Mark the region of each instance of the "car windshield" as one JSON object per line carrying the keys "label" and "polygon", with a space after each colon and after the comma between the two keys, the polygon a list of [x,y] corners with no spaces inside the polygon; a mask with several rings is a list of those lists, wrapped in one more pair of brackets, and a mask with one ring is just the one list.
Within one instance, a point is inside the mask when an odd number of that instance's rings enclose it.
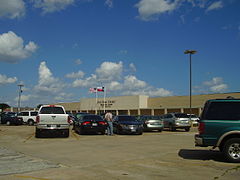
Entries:
{"label": "car windshield", "polygon": [[179,113],[174,115],[178,118],[188,118],[190,117],[186,114],[182,113]]}
{"label": "car windshield", "polygon": [[42,107],[41,112],[40,110],[40,114],[65,114],[63,108],[61,107]]}
{"label": "car windshield", "polygon": [[192,115],[188,114],[187,116],[190,118],[191,115],[191,118],[197,118],[197,116],[193,114]]}
{"label": "car windshield", "polygon": [[83,120],[104,120],[100,117],[102,116],[94,115],[85,115],[84,117],[83,115]]}
{"label": "car windshield", "polygon": [[213,120],[227,120],[225,119],[234,120],[240,120],[240,110],[239,112],[240,106],[240,102],[212,102],[209,107],[207,111],[204,110],[203,114],[202,115],[202,119]]}
{"label": "car windshield", "polygon": [[14,117],[18,115],[15,113],[7,113],[6,115],[10,117]]}
{"label": "car windshield", "polygon": [[118,120],[121,121],[139,121],[133,116],[119,116]]}

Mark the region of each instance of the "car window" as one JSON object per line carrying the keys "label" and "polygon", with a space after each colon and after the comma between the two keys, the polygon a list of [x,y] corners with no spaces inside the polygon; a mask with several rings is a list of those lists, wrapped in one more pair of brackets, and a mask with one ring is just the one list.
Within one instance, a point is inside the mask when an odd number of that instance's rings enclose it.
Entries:
{"label": "car window", "polygon": [[29,116],[29,112],[21,112],[20,111],[19,116]]}
{"label": "car window", "polygon": [[31,112],[31,114],[30,112],[31,116],[37,116],[38,112]]}
{"label": "car window", "polygon": [[202,118],[202,119],[211,120],[240,120],[240,102],[212,102],[205,108],[209,108],[208,109],[204,111]]}
{"label": "car window", "polygon": [[84,117],[83,115],[83,120],[104,120],[100,117],[102,116],[94,115],[85,115]]}
{"label": "car window", "polygon": [[179,113],[175,114],[175,117],[180,118],[188,118],[190,117],[186,114],[182,113]]}
{"label": "car window", "polygon": [[40,110],[40,114],[65,114],[63,108],[61,107],[42,107],[41,112]]}
{"label": "car window", "polygon": [[119,116],[118,119],[120,121],[137,121],[137,119],[133,116]]}

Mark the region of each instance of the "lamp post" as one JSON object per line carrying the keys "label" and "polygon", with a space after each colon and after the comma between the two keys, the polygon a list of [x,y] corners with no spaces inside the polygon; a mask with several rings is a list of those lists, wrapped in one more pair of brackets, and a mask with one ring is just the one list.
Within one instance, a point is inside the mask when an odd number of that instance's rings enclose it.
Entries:
{"label": "lamp post", "polygon": [[18,112],[20,112],[20,103],[21,99],[22,87],[25,85],[22,84],[18,84],[19,88],[19,92],[18,105]]}
{"label": "lamp post", "polygon": [[191,57],[192,59],[192,54],[194,54],[198,51],[194,50],[186,50],[185,49],[184,54],[189,54],[189,64],[190,72],[189,87],[189,92],[190,100],[189,104],[190,108],[190,120],[191,122],[192,107],[192,62]]}

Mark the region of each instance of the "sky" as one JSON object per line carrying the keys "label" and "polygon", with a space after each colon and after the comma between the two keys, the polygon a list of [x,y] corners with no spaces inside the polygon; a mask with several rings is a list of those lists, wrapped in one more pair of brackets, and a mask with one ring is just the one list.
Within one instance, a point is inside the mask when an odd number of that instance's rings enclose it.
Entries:
{"label": "sky", "polygon": [[[21,96],[21,107],[35,107],[40,104],[47,104],[61,102],[77,102],[84,98],[94,98],[95,94],[89,92],[89,88],[105,86],[106,96],[145,95],[150,97],[181,96],[189,95],[189,81],[190,77],[189,54],[184,54],[185,50],[194,50],[198,52],[192,55],[192,94],[205,94],[235,92],[239,92],[240,42],[240,0],[235,0],[0,0],[0,103],[6,103],[12,106],[17,106],[19,94],[19,84],[23,85]],[[98,92],[98,96],[103,98],[103,93]]]}

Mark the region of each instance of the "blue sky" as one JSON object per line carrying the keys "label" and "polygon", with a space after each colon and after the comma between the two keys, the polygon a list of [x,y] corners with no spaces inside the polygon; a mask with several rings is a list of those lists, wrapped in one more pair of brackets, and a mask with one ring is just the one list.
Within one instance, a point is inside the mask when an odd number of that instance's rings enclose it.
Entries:
{"label": "blue sky", "polygon": [[193,49],[198,51],[192,57],[192,74],[193,94],[239,92],[240,42],[240,1],[236,0],[0,0],[0,102],[7,103],[12,106],[16,106],[18,98],[18,84],[24,84],[21,101],[22,106],[35,106],[43,103],[66,102],[78,101],[82,98],[94,97],[94,94],[89,93],[89,88],[101,86],[105,86],[108,96],[137,95],[147,95],[151,97],[168,96],[180,96],[189,94],[189,56],[184,54],[185,49]]}

